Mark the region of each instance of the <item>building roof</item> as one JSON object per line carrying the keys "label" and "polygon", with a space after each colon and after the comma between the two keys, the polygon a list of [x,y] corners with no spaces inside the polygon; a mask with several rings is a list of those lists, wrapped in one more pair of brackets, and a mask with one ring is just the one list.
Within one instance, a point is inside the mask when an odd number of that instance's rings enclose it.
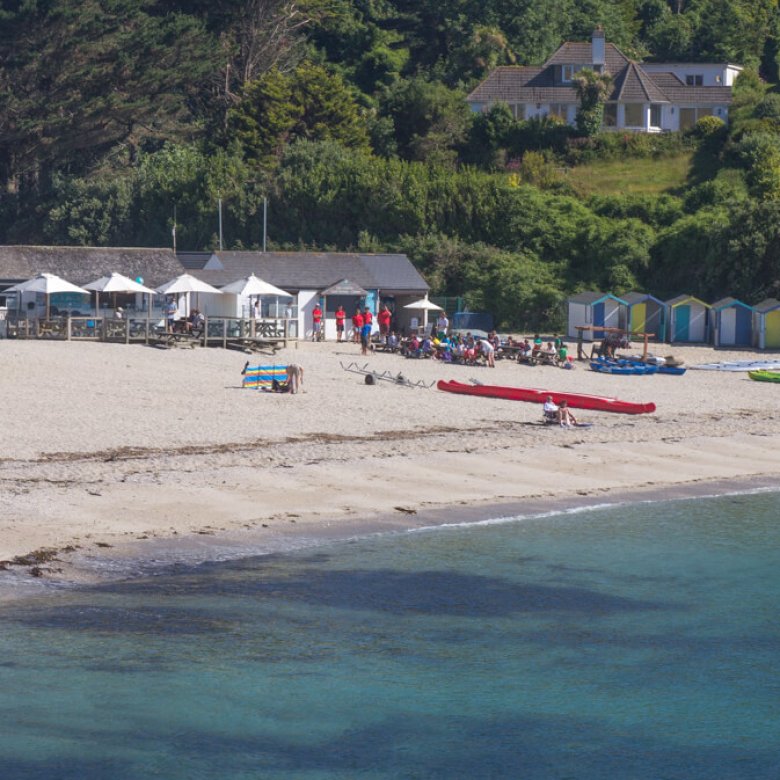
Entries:
{"label": "building roof", "polygon": [[361,288],[397,294],[428,292],[429,286],[405,254],[318,253],[312,252],[216,252],[212,253],[202,270],[192,269],[193,275],[215,286],[220,286],[252,273],[283,289],[294,291],[305,289],[323,290],[346,278]]}
{"label": "building roof", "polygon": [[568,298],[568,303],[575,303],[593,305],[607,299],[615,300],[617,302],[621,304],[627,304],[627,301],[610,293],[605,293],[597,291],[586,291],[575,295]]}
{"label": "building roof", "polygon": [[699,105],[727,105],[732,103],[732,88],[725,86],[687,86],[676,74],[668,72],[645,72],[647,76],[662,92],[673,103],[693,103]]}
{"label": "building roof", "polygon": [[614,87],[609,100],[627,103],[647,102],[654,103],[670,103],[668,99],[645,71],[636,62],[630,62],[622,70],[614,82]]}
{"label": "building roof", "polygon": [[689,294],[681,294],[671,299],[670,299],[665,302],[667,306],[674,307],[687,302],[696,302],[707,308],[711,308],[710,305]]}
{"label": "building roof", "polygon": [[762,314],[772,311],[776,309],[780,309],[780,300],[772,298],[768,298],[763,300],[754,306],[755,311]]}
{"label": "building roof", "polygon": [[82,285],[114,272],[120,273],[132,279],[143,278],[145,286],[156,287],[182,273],[183,267],[172,250],[157,248],[110,248],[76,247],[14,246],[0,246],[0,280],[16,282],[23,281],[43,272],[53,273],[77,285]]}
{"label": "building roof", "polygon": [[[564,42],[544,64],[545,68],[554,65],[570,64],[575,65],[592,65],[592,44],[590,40],[586,42]],[[605,43],[605,70],[614,75],[627,65],[630,61],[613,43]]]}
{"label": "building roof", "polygon": [[321,295],[326,296],[357,296],[361,297],[366,295],[367,291],[348,279],[343,279],[335,284],[321,291]]}
{"label": "building roof", "polygon": [[754,308],[730,295],[710,304],[712,309],[718,311],[735,306],[740,306],[751,310]]}
{"label": "building roof", "polygon": [[632,306],[636,304],[651,300],[659,304],[663,305],[663,301],[662,301],[651,294],[637,291],[632,291],[621,296],[625,302]]}
{"label": "building roof", "polygon": [[[566,42],[541,66],[501,66],[493,70],[467,97],[469,103],[491,103],[495,102],[520,103],[577,103],[577,93],[573,86],[556,80],[556,66],[568,64],[591,67],[593,58],[592,43],[588,42]],[[660,63],[653,63],[653,72],[645,71],[641,63],[632,61],[613,44],[605,43],[605,72],[612,76],[614,86],[607,101],[626,103],[688,103],[694,105],[729,105],[732,101],[732,91],[730,87],[689,86],[673,73],[656,71]]]}

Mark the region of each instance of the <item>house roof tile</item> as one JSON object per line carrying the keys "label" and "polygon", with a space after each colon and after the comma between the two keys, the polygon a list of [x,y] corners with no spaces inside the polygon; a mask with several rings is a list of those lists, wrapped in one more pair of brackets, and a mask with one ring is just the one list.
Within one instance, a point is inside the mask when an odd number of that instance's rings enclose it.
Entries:
{"label": "house roof tile", "polygon": [[157,248],[104,248],[82,247],[8,246],[0,246],[0,279],[15,282],[26,280],[42,272],[53,273],[77,285],[82,285],[115,271],[131,278],[143,277],[145,286],[156,287],[182,273],[184,268],[171,249]]}
{"label": "house roof tile", "polygon": [[380,254],[374,255],[355,253],[217,252],[213,253],[207,269],[192,271],[193,275],[213,285],[223,285],[253,273],[274,285],[292,292],[304,289],[325,289],[346,278],[365,289],[384,291],[390,293],[424,293],[430,288],[406,255],[401,254]]}
{"label": "house roof tile", "polygon": [[627,103],[635,102],[668,103],[668,98],[643,70],[637,63],[629,62],[614,81],[614,89],[610,100]]}

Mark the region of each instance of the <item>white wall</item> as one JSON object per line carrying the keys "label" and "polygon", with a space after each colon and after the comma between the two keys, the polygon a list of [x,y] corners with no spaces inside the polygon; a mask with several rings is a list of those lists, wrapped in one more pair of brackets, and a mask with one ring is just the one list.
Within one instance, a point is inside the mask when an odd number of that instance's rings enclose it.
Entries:
{"label": "white wall", "polygon": [[312,335],[312,311],[315,304],[320,300],[319,291],[315,290],[301,290],[298,295],[298,328],[299,338],[306,339],[311,339]]}
{"label": "white wall", "polygon": [[[589,325],[592,321],[591,315],[592,311],[589,305],[577,303],[569,302],[568,307],[568,316],[567,337],[575,339],[579,337],[579,332],[575,327],[579,325]],[[592,331],[585,330],[583,333],[583,341],[593,341],[593,336]]]}

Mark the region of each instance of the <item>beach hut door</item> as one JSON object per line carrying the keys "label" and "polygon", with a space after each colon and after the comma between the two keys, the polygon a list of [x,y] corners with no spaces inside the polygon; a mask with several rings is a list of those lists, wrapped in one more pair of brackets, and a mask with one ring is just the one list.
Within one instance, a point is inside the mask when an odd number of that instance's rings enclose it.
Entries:
{"label": "beach hut door", "polygon": [[592,321],[594,329],[594,339],[599,340],[604,338],[604,331],[595,329],[599,326],[603,327],[605,323],[605,304],[603,301],[592,306],[593,317]]}
{"label": "beach hut door", "polygon": [[689,341],[690,317],[690,306],[682,305],[675,308],[674,323],[674,341],[686,342]]}
{"label": "beach hut door", "polygon": [[780,348],[780,310],[768,312],[765,316],[765,348]]}

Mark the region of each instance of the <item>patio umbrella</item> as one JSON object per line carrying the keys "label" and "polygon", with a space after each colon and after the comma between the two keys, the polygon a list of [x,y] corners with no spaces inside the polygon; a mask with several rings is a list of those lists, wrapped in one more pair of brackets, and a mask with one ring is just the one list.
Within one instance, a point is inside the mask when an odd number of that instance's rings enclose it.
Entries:
{"label": "patio umbrella", "polygon": [[427,328],[428,318],[428,311],[442,311],[443,308],[430,301],[427,296],[425,297],[406,305],[402,308],[409,309],[423,310],[423,328]]}
{"label": "patio umbrella", "polygon": [[149,303],[155,291],[119,273],[113,272],[110,275],[102,277],[85,285],[84,288],[88,290],[93,290],[96,292],[95,301],[95,315],[99,316],[98,302],[100,292],[113,293],[121,292],[125,293],[129,293],[133,292],[146,294],[150,296]]}
{"label": "patio umbrella", "polygon": [[249,275],[221,287],[221,292],[224,293],[259,298],[264,296],[268,296],[292,298],[291,294],[261,279],[254,274]]}
{"label": "patio umbrella", "polygon": [[77,293],[89,296],[88,291],[69,282],[56,275],[49,273],[41,273],[36,276],[26,281],[13,286],[7,289],[7,291],[18,292],[32,292],[45,294],[46,298],[46,319],[49,319],[50,309],[50,295],[58,293]]}
{"label": "patio umbrella", "polygon": [[293,297],[291,294],[261,279],[253,274],[226,285],[221,288],[222,293],[250,296],[262,296]]}
{"label": "patio umbrella", "polygon": [[189,274],[185,273],[180,275],[157,288],[156,293],[164,295],[169,295],[186,294],[188,302],[187,308],[189,312],[189,295],[192,293],[206,293],[221,294],[222,291],[204,282]]}
{"label": "patio umbrella", "polygon": [[[281,289],[253,274],[249,275],[228,284],[221,288],[223,293],[229,293],[233,295],[246,295],[250,298],[256,297],[258,300],[266,295],[276,298],[292,298],[293,296],[285,290]],[[278,315],[279,307],[279,303],[277,299],[276,309]]]}

